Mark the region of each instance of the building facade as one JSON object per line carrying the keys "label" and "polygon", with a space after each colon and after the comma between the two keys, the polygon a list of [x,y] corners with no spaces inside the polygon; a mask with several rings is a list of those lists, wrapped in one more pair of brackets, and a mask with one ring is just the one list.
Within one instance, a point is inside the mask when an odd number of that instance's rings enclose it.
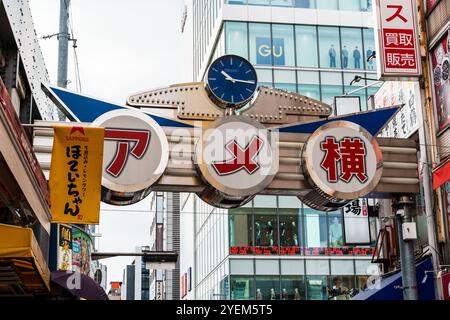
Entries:
{"label": "building facade", "polygon": [[[180,194],[168,192],[155,192],[151,194],[151,206],[150,210],[155,214],[150,229],[150,251],[172,251],[180,254]],[[175,268],[170,270],[164,269],[153,269],[149,271],[150,284],[149,295],[150,300],[180,300],[180,272],[179,261],[176,262]]]}
{"label": "building facade", "polygon": [[[370,242],[359,245],[345,245],[343,210],[326,213],[308,208],[295,197],[285,196],[257,196],[243,207],[229,210],[214,208],[204,203],[194,194],[181,194],[182,251],[181,262],[181,275],[189,274],[192,267],[192,288],[184,285],[184,299],[320,299],[349,298],[351,294],[365,288],[370,277],[378,273],[378,266],[370,263],[379,227],[377,217],[367,217],[367,231],[370,235]],[[371,1],[228,1],[192,1],[188,7],[187,24],[192,23],[193,53],[193,81],[204,81],[207,68],[215,58],[225,54],[235,54],[250,60],[258,73],[258,84],[296,92],[333,105],[335,96],[342,96],[350,91],[360,98],[360,112],[369,109],[367,99],[376,93],[380,85],[376,81],[376,60],[366,61],[376,48],[372,23]],[[349,85],[359,75],[362,81]],[[188,237],[193,229],[194,237]],[[361,199],[367,206],[368,201]]]}
{"label": "building facade", "polygon": [[[0,296],[15,296],[46,295],[50,294],[49,245],[51,221],[49,191],[45,177],[39,165],[31,143],[32,131],[21,124],[31,124],[36,119],[58,120],[59,116],[56,108],[45,95],[41,88],[41,83],[50,82],[36,33],[28,1],[17,1],[1,0],[0,5],[0,173],[0,261],[2,268],[0,276],[6,275],[0,283]],[[15,281],[8,281],[13,273]],[[18,263],[23,257],[27,261]]]}

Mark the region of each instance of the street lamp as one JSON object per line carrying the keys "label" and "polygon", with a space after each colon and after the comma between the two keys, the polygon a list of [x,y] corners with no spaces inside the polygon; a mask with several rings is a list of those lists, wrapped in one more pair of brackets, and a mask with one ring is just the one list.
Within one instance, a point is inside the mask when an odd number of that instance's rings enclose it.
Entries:
{"label": "street lamp", "polygon": [[384,82],[377,79],[376,79],[364,77],[357,75],[356,75],[349,85],[351,86],[355,83],[359,82],[364,79],[365,80],[369,80],[374,81],[374,82],[370,84],[356,89],[346,93],[343,95],[348,95],[352,94],[356,92],[364,89],[375,85],[381,83],[383,83]]}

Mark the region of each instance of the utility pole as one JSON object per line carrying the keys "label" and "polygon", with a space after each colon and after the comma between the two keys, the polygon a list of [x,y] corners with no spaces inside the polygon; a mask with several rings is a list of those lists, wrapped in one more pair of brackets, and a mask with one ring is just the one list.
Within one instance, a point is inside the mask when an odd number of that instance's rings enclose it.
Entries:
{"label": "utility pole", "polygon": [[68,25],[69,18],[69,14],[70,0],[60,0],[60,17],[58,39],[58,65],[57,86],[59,87],[66,88],[68,82],[67,78],[68,60],[68,44],[70,37]]}
{"label": "utility pole", "polygon": [[[420,36],[422,59],[422,64],[423,80],[421,84],[422,90],[421,112],[424,125],[419,127],[420,157],[420,161],[422,168],[422,172],[424,192],[425,211],[427,220],[427,225],[428,243],[431,248],[433,266],[433,270],[438,270],[440,263],[438,254],[437,229],[435,215],[440,215],[440,196],[435,197],[431,185],[431,164],[437,160],[436,139],[435,133],[436,131],[434,123],[433,112],[430,70],[429,60],[428,39],[426,29],[426,23],[424,6],[424,2],[420,2],[418,9]],[[435,298],[440,299],[441,293],[437,281],[436,276],[434,276]]]}
{"label": "utility pole", "polygon": [[400,260],[402,276],[402,287],[404,300],[418,300],[418,296],[416,271],[414,248],[414,244],[413,240],[405,240],[403,233],[403,224],[405,223],[412,222],[412,209],[414,206],[414,200],[409,196],[402,196],[395,200],[394,205],[396,212],[396,224],[398,244],[400,251]]}

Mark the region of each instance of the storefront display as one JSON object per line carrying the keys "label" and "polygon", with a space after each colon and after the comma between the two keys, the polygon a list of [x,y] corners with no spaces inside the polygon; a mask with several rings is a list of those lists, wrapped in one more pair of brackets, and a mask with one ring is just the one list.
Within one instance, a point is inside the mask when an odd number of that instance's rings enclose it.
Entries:
{"label": "storefront display", "polygon": [[438,131],[443,131],[450,123],[450,83],[449,79],[450,67],[450,39],[448,31],[443,38],[435,45],[431,52],[432,56],[433,77],[435,92],[435,100],[437,108],[436,112],[438,125]]}

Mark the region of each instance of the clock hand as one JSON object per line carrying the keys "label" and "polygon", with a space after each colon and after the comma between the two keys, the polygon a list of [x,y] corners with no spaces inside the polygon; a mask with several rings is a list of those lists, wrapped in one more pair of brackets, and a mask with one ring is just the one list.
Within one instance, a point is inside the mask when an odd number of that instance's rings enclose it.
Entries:
{"label": "clock hand", "polygon": [[246,80],[234,79],[235,82],[238,82],[251,84],[255,84],[255,81],[251,80]]}
{"label": "clock hand", "polygon": [[236,82],[235,79],[234,79],[224,71],[222,69],[221,74],[222,74],[224,75],[226,80],[232,81],[234,83]]}

